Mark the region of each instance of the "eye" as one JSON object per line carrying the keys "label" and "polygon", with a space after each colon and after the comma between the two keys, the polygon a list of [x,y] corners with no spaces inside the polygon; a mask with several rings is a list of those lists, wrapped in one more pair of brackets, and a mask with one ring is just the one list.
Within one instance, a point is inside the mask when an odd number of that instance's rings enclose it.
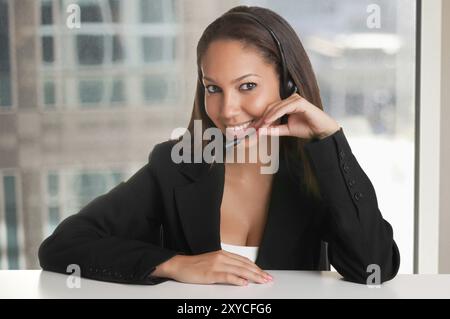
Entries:
{"label": "eye", "polygon": [[245,91],[249,91],[254,89],[257,85],[256,83],[248,82],[249,83],[245,83],[241,85],[241,87],[248,86],[252,87],[251,88],[243,90]]}
{"label": "eye", "polygon": [[217,86],[213,85],[210,85],[206,86],[206,91],[207,89],[208,93],[212,93],[210,94],[216,93],[216,91],[209,89],[212,88],[217,88]]}

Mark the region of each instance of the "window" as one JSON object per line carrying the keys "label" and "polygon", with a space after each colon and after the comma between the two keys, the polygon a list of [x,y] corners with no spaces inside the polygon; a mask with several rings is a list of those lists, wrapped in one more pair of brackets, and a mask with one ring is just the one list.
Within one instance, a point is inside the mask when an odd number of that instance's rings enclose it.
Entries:
{"label": "window", "polygon": [[176,13],[176,1],[172,0],[140,0],[141,22],[146,23],[174,22]]}
{"label": "window", "polygon": [[52,0],[42,0],[41,5],[41,24],[44,25],[49,25],[53,24],[53,15],[52,11],[53,9],[53,5]]}
{"label": "window", "polygon": [[175,75],[160,75],[156,74],[151,76],[144,76],[142,80],[142,85],[143,99],[148,103],[146,104],[154,106],[171,104],[178,99],[180,95],[180,91],[177,80]]}
{"label": "window", "polygon": [[47,107],[53,107],[55,104],[55,84],[53,80],[45,80],[44,83],[44,102]]}
{"label": "window", "polygon": [[2,183],[1,187],[2,193],[0,197],[2,205],[0,208],[1,215],[0,216],[0,266],[5,269],[20,269],[22,262],[21,260],[23,252],[22,237],[22,226],[19,216],[17,180],[15,175],[6,172],[0,175],[2,179]]}
{"label": "window", "polygon": [[77,45],[78,63],[81,65],[98,65],[103,63],[104,58],[105,54],[104,45],[104,36],[84,35],[77,35]]}
{"label": "window", "polygon": [[[396,241],[400,249],[402,260],[400,273],[413,273],[414,215],[415,89],[416,59],[416,1],[365,0],[322,1],[270,1],[242,1],[243,3],[270,7],[287,19],[297,32],[309,55],[317,76],[325,110],[336,119],[343,128],[355,155],[374,185],[380,210],[393,227]],[[375,4],[380,11],[380,25],[373,27],[366,22],[374,11],[369,8]]]}
{"label": "window", "polygon": [[0,0],[0,67],[0,110],[10,108],[12,104],[11,71],[10,46],[9,27],[9,21],[8,0]]}
{"label": "window", "polygon": [[69,168],[65,169],[50,170],[47,172],[46,185],[46,217],[47,223],[44,224],[44,236],[48,236],[63,219],[77,212],[84,206],[96,197],[106,193],[121,182],[124,181],[124,177],[131,174],[128,170],[120,169],[113,169],[109,170],[105,169],[72,169]]}
{"label": "window", "polygon": [[46,36],[42,37],[42,52],[43,62],[46,63],[50,63],[54,62],[54,46],[53,37],[49,36]]}
{"label": "window", "polygon": [[[195,45],[209,18],[217,17],[238,3],[212,1],[204,6],[192,6],[181,0],[48,0],[22,1],[0,0],[0,267],[38,268],[37,253],[38,244],[64,218],[76,212],[87,201],[109,190],[144,164],[153,145],[167,139],[175,127],[186,126],[190,115],[196,83]],[[268,7],[278,12],[290,22],[299,35],[308,52],[317,75],[325,110],[335,117],[344,129],[354,152],[376,189],[381,212],[392,225],[402,256],[401,272],[407,273],[412,271],[413,227],[415,80],[415,1],[365,0],[267,1],[240,1]],[[73,3],[80,5],[82,27],[71,29],[66,26],[67,6]],[[381,11],[381,28],[367,28],[368,4],[377,4]],[[24,23],[11,23],[11,13],[20,10],[20,17],[31,17]],[[21,51],[17,50],[17,43],[37,43]],[[34,244],[27,248],[25,261],[22,239]],[[6,215],[10,229],[7,237]],[[24,68],[27,64],[36,67]]]}
{"label": "window", "polygon": [[[176,52],[180,47],[181,40],[177,7],[181,5],[179,1],[130,0],[126,2],[122,0],[85,0],[76,2],[63,0],[56,1],[42,0],[40,9],[41,15],[39,32],[40,36],[42,63],[41,72],[41,103],[46,111],[62,109],[106,109],[117,106],[138,108],[150,104],[162,103],[164,107],[177,104],[178,99],[167,96],[161,97],[161,92],[154,90],[144,92],[140,91],[153,85],[138,84],[142,77],[154,77],[161,73],[174,74],[181,66]],[[62,27],[69,15],[66,11],[67,6],[73,3],[80,5],[80,17],[81,29]],[[165,90],[168,96],[171,91]]]}

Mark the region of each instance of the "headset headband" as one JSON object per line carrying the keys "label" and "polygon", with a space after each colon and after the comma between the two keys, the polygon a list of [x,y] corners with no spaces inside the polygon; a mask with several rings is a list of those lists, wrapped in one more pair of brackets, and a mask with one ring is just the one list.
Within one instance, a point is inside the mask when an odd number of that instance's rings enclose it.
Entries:
{"label": "headset headband", "polygon": [[224,16],[233,15],[238,15],[245,16],[252,19],[267,30],[271,35],[277,45],[278,49],[280,53],[281,62],[282,70],[282,85],[284,91],[288,82],[288,74],[286,65],[284,52],[281,43],[273,30],[267,25],[261,22],[258,17],[256,17],[253,13],[245,12],[229,12],[224,14]]}

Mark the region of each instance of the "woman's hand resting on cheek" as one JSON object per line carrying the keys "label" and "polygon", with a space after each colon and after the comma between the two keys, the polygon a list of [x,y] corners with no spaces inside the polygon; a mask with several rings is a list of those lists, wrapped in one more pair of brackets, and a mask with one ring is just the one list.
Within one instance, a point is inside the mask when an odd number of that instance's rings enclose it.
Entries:
{"label": "woman's hand resting on cheek", "polygon": [[[303,98],[298,93],[294,93],[287,99],[270,104],[261,118],[253,125],[257,128],[260,135],[285,136],[292,136],[307,139],[315,138],[322,139],[335,133],[340,129],[339,124],[332,118],[323,111]],[[286,124],[280,124],[279,121],[283,115],[288,115],[288,120]]]}
{"label": "woman's hand resting on cheek", "polygon": [[247,258],[222,250],[191,256],[185,255],[177,255],[156,267],[156,270],[150,275],[155,276],[169,278],[180,282],[198,284],[214,284],[219,283],[246,286],[248,282],[261,283],[266,283],[272,280],[271,276],[259,268],[257,265]]}

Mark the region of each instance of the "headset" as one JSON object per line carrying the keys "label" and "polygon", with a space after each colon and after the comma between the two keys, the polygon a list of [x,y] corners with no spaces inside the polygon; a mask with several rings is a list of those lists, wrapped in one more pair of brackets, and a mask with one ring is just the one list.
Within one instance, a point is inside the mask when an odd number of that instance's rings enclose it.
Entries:
{"label": "headset", "polygon": [[251,19],[260,25],[268,31],[271,35],[277,45],[280,54],[281,62],[281,69],[282,75],[281,73],[280,90],[280,96],[283,100],[287,98],[298,91],[298,89],[291,77],[287,69],[285,57],[283,48],[278,38],[273,30],[267,25],[262,22],[258,17],[251,13],[247,12],[229,12],[224,14],[225,16],[232,15],[238,15],[245,16]]}

